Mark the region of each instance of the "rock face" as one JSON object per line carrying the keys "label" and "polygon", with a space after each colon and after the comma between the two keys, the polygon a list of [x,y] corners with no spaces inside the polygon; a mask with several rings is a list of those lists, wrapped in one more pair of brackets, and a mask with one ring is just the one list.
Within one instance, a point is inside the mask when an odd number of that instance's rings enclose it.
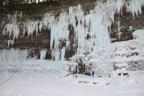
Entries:
{"label": "rock face", "polygon": [[[72,6],[78,6],[76,5],[81,4],[85,10],[93,9],[95,5],[94,3],[97,1],[102,1],[100,0],[57,0],[59,1],[51,0],[44,0],[43,2],[40,0],[42,2],[37,3],[33,3],[27,4],[27,2],[23,3],[25,2],[21,3],[17,3],[12,6],[7,5],[9,4],[5,5],[1,5],[0,8],[0,13],[5,14],[7,14],[16,10],[19,11],[23,11],[23,12],[28,14],[31,15],[32,15],[32,17],[38,16],[42,16],[40,15],[43,14],[47,12],[53,11],[58,12],[62,9],[67,9]],[[30,0],[26,0],[28,1]],[[106,0],[102,0],[104,1]]]}
{"label": "rock face", "polygon": [[137,17],[138,16],[134,16],[130,13],[126,13],[125,11],[122,15],[119,15],[121,16],[115,15],[118,16],[119,20],[120,20],[120,24],[119,28],[120,26],[121,38],[119,38],[118,29],[118,24],[114,23],[116,24],[112,25],[112,31],[113,31],[111,35],[112,41],[112,42],[123,41],[132,40],[133,38],[132,34],[135,30],[142,29],[144,28],[144,23],[142,22],[144,19],[144,8],[142,8],[142,14],[141,14]]}

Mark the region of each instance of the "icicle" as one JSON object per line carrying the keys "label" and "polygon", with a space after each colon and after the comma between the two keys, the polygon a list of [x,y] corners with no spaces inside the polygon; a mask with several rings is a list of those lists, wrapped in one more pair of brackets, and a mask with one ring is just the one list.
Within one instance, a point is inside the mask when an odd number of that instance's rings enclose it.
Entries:
{"label": "icicle", "polygon": [[142,13],[142,8],[144,5],[144,0],[129,0],[127,7],[127,10],[133,14],[133,16],[137,16],[138,18],[138,15]]}
{"label": "icicle", "polygon": [[4,29],[3,32],[4,35],[8,35],[11,36],[13,35],[13,39],[17,39],[19,37],[19,33],[20,31],[18,25],[17,26],[16,22],[11,23],[13,24],[7,24]]}
{"label": "icicle", "polygon": [[138,29],[140,30],[135,30],[137,31],[133,32],[133,37],[136,39],[141,39],[142,43],[144,39],[144,29]]}
{"label": "icicle", "polygon": [[61,60],[64,60],[65,56],[65,48],[64,46],[61,50]]}
{"label": "icicle", "polygon": [[9,48],[11,44],[11,40],[8,40],[8,46]]}
{"label": "icicle", "polygon": [[47,51],[48,50],[41,50],[40,53],[40,59],[45,59]]}
{"label": "icicle", "polygon": [[35,21],[35,26],[36,36],[38,33],[38,29],[39,29],[38,25],[38,21]]}
{"label": "icicle", "polygon": [[123,7],[125,3],[125,0],[116,0],[116,5],[114,6],[118,7],[116,9],[118,14],[119,13],[121,12]]}
{"label": "icicle", "polygon": [[12,46],[13,44],[14,46],[14,40],[8,40],[8,47]]}
{"label": "icicle", "polygon": [[60,50],[58,49],[54,51],[54,53],[55,61],[59,61],[60,59]]}
{"label": "icicle", "polygon": [[133,30],[133,26],[129,26],[130,31],[132,31]]}
{"label": "icicle", "polygon": [[117,23],[118,29],[118,33],[119,41],[121,38],[122,31],[121,33],[120,29],[120,21],[119,17]]}

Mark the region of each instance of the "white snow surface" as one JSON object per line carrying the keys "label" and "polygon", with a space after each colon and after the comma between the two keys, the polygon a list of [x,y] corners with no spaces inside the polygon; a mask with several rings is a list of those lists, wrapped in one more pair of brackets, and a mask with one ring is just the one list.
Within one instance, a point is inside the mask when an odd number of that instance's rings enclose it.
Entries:
{"label": "white snow surface", "polygon": [[137,30],[134,32],[133,33],[133,37],[136,39],[144,39],[144,29],[141,29]]}
{"label": "white snow surface", "polygon": [[[123,77],[99,78],[95,78],[82,76],[82,75],[76,78],[69,76],[65,78],[58,79],[46,79],[40,78],[42,79],[34,78],[13,78],[4,83],[0,85],[0,96],[144,96],[144,72],[139,72],[135,73],[129,77]],[[3,79],[0,79],[0,83],[4,81],[5,78],[1,78]]]}

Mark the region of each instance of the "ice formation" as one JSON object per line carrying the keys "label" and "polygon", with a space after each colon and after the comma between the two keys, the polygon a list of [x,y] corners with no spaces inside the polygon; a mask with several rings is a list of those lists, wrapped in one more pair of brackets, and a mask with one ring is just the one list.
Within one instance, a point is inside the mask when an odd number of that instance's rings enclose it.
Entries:
{"label": "ice formation", "polygon": [[11,47],[9,46],[14,45],[14,40],[8,40],[8,47]]}
{"label": "ice formation", "polygon": [[[42,30],[43,28],[47,29],[51,31],[50,42],[50,47],[52,58],[57,61],[58,60],[64,60],[65,56],[66,49],[68,48],[70,40],[69,39],[70,32],[69,29],[69,25],[72,25],[74,29],[74,36],[75,34],[74,43],[78,46],[77,49],[77,54],[85,54],[89,57],[86,58],[90,58],[90,63],[99,64],[103,63],[102,64],[106,67],[105,69],[111,70],[112,65],[110,61],[112,57],[113,51],[113,47],[110,40],[109,34],[109,30],[108,30],[111,26],[114,21],[115,23],[115,19],[114,17],[115,13],[122,13],[122,8],[125,6],[128,12],[132,12],[133,16],[138,16],[138,14],[142,13],[142,9],[141,8],[144,4],[144,0],[128,0],[130,1],[124,0],[109,0],[106,2],[97,2],[97,3],[94,9],[89,12],[84,12],[81,7],[81,5],[70,7],[68,12],[64,11],[63,11],[56,17],[54,13],[46,13],[43,18],[42,20],[26,20],[25,22],[21,22],[23,26],[23,33],[24,35],[27,31],[28,36],[32,36],[35,31],[37,33],[36,34]],[[17,39],[20,34],[20,26],[16,19],[14,19],[12,23],[10,23],[6,24],[4,30],[3,29],[3,34],[11,36],[13,36],[13,39]],[[45,56],[45,51],[41,51],[41,57],[39,58],[43,59]],[[14,42],[9,41],[8,46]],[[120,21],[119,20],[118,23],[118,27],[120,23]],[[62,42],[66,43],[66,45],[64,44],[63,46]],[[119,31],[120,33],[120,29],[118,29]],[[120,35],[119,33],[119,37],[120,39]],[[97,67],[97,65],[94,66]]]}
{"label": "ice formation", "polygon": [[140,45],[139,50],[141,52],[139,52],[142,58],[143,56],[144,58],[144,41],[143,43],[144,39],[144,29],[138,29],[140,30],[135,30],[137,31],[133,32],[133,36],[136,40],[134,41],[138,42],[136,43]]}
{"label": "ice formation", "polygon": [[129,11],[134,15],[132,16],[137,16],[142,13],[142,8],[140,7],[144,6],[144,0],[129,0],[128,3],[127,7],[126,5],[128,11]]}
{"label": "ice formation", "polygon": [[14,23],[6,24],[6,25],[3,31],[3,34],[6,35],[13,36],[13,39],[17,39],[19,35],[20,30],[17,24],[15,23],[17,22],[12,22]]}
{"label": "ice formation", "polygon": [[32,36],[35,31],[37,36],[38,32],[38,21],[27,20],[29,21],[27,22],[25,22],[23,28],[23,33],[24,35],[27,31],[28,35],[28,38],[31,34]]}
{"label": "ice formation", "polygon": [[27,59],[28,54],[28,50],[12,49],[4,49],[2,50],[1,48],[0,53],[0,64],[6,64],[10,63],[19,62],[26,61]]}
{"label": "ice formation", "polygon": [[47,51],[48,50],[41,50],[40,53],[40,59],[45,59]]}

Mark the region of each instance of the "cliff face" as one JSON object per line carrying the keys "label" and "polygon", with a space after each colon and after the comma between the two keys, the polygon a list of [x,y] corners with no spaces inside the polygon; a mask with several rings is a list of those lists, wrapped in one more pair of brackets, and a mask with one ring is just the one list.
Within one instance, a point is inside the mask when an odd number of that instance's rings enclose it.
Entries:
{"label": "cliff face", "polygon": [[[68,7],[74,6],[78,6],[76,5],[81,4],[83,8],[84,9],[88,11],[89,10],[94,8],[95,4],[96,1],[100,1],[100,0],[57,0],[59,1],[51,0],[47,0],[49,1],[44,0],[42,3],[42,1],[38,3],[34,2],[30,3],[24,2],[22,0],[22,3],[18,2],[20,3],[17,2],[11,6],[12,5],[7,4],[5,5],[1,5],[0,8],[0,13],[5,14],[12,13],[17,10],[18,11],[23,11],[23,12],[33,16],[40,16],[45,13],[48,12],[52,11],[57,12],[61,11],[62,9],[66,9],[66,10],[70,8]],[[103,1],[104,1],[106,0],[101,0]],[[28,1],[30,0],[26,0]]]}
{"label": "cliff face", "polygon": [[144,8],[142,8],[142,13],[137,16],[133,16],[132,14],[127,12],[123,12],[123,14],[121,15],[116,15],[118,18],[120,22],[119,23],[120,30],[121,34],[121,38],[119,39],[118,34],[119,28],[118,30],[118,25],[119,24],[115,23],[112,25],[112,29],[113,33],[111,34],[111,38],[113,38],[112,42],[119,41],[125,41],[133,39],[132,33],[136,30],[141,29],[143,29],[144,27],[144,23],[142,22],[144,19]]}
{"label": "cliff face", "polygon": [[[17,48],[24,49],[29,49],[37,51],[42,49],[46,49],[49,50],[46,58],[52,58],[51,53],[52,49],[57,41],[51,41],[52,35],[52,27],[48,28],[50,23],[49,18],[54,19],[60,22],[60,17],[61,15],[69,16],[71,15],[67,15],[67,11],[70,14],[71,9],[68,10],[69,7],[75,5],[81,4],[81,6],[73,7],[72,9],[73,13],[76,10],[80,10],[76,13],[83,12],[79,15],[83,14],[83,16],[85,16],[89,15],[91,9],[93,11],[95,4],[97,7],[99,3],[96,3],[95,0],[81,0],[69,1],[64,0],[60,1],[47,4],[41,3],[36,5],[36,4],[29,5],[29,7],[22,7],[26,5],[19,5],[15,7],[16,9],[21,10],[24,8],[29,8],[30,10],[29,9],[30,14],[26,15],[24,12],[18,11],[12,15],[8,15],[4,13],[0,16],[0,46],[1,49]],[[132,33],[136,30],[144,27],[144,21],[143,23],[144,17],[144,10],[142,7],[142,13],[137,16],[132,14],[125,9],[125,5],[121,7],[119,12],[111,13],[109,14],[113,14],[114,17],[110,18],[112,20],[112,24],[107,26],[109,26],[109,34],[111,38],[111,42],[116,42],[125,41],[133,39]],[[60,35],[68,35],[69,40],[67,40],[67,37],[61,37],[65,39],[61,40],[59,37],[59,46],[58,44],[60,51],[64,46],[68,46],[65,44],[69,43],[69,47],[65,49],[66,53],[65,54],[65,58],[68,58],[73,56],[77,51],[77,46],[78,41],[75,40],[76,32],[75,34],[76,29],[74,25],[70,22],[68,25],[64,25],[64,27],[66,26],[66,30],[70,32],[63,34],[63,33]],[[75,22],[76,26],[83,22],[86,29],[86,22],[87,21],[77,20],[82,17],[80,17],[79,18],[77,14],[77,18],[75,15]],[[88,39],[87,40],[92,37],[88,33],[86,37]],[[63,23],[67,23],[67,21],[63,22],[64,19],[64,18],[68,18],[67,17],[62,17],[63,19],[61,20]],[[107,2],[103,0],[102,4],[100,3],[102,7],[105,6],[103,3]],[[100,13],[99,12],[99,17],[100,15],[104,13]],[[6,6],[2,8],[4,10]],[[37,8],[34,11],[33,8]],[[45,14],[43,13],[48,12]],[[70,16],[69,18],[72,19]],[[57,35],[57,32],[56,34],[53,35]],[[100,10],[102,9],[97,9]],[[5,11],[0,11],[3,12]],[[35,52],[38,53],[40,52]]]}
{"label": "cliff face", "polygon": [[[1,32],[0,30],[1,41],[5,40],[1,46],[1,48],[8,48],[7,46],[7,42],[5,42],[13,37],[2,35],[2,31],[4,30],[4,26],[8,23],[13,22],[12,20],[15,15],[15,20],[16,18],[19,23],[25,22],[27,20],[36,20],[41,21],[45,14],[46,13],[52,13],[56,16],[55,17],[59,16],[59,15],[63,10],[68,11],[69,7],[74,6],[78,6],[76,5],[81,4],[83,9],[88,12],[90,10],[94,8],[95,4],[95,0],[72,0],[74,1],[68,0],[59,0],[61,1],[56,2],[58,1],[41,2],[37,4],[27,4],[29,5],[24,4],[20,4],[15,6],[12,12],[10,12],[9,7],[8,5],[2,6],[0,9],[0,24]],[[49,43],[44,41],[48,41],[49,38],[50,40],[50,34],[49,30],[43,28],[42,30],[38,30],[39,32],[36,37],[34,33],[33,36],[32,36],[28,38],[26,33],[25,35],[21,34],[20,35],[16,40],[17,43],[12,47],[17,48],[27,48],[36,47],[37,45],[37,43],[40,48],[47,48],[49,45]],[[21,42],[25,43],[21,45],[18,44]],[[19,17],[20,14],[23,17]],[[24,46],[27,45],[29,46]],[[20,33],[22,33],[21,31]],[[23,19],[20,19],[21,18]]]}

